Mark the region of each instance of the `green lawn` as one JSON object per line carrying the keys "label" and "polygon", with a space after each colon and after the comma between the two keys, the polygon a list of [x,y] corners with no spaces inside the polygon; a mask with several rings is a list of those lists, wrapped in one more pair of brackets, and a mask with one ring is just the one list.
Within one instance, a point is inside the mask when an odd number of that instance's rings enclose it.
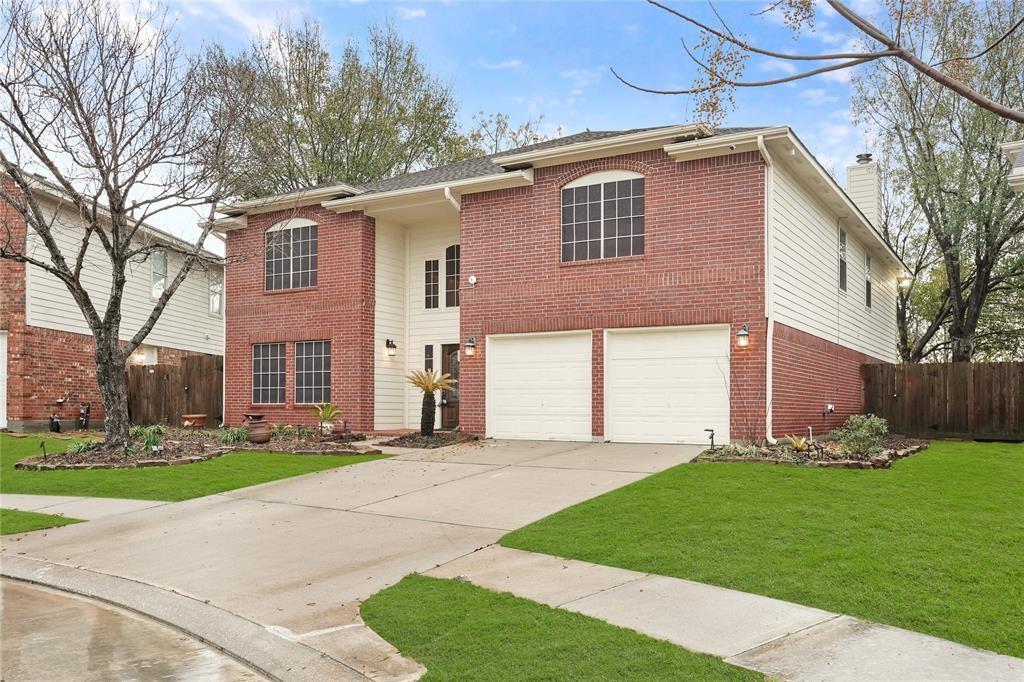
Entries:
{"label": "green lawn", "polygon": [[0,535],[6,535],[26,532],[41,529],[67,525],[80,522],[82,520],[53,515],[3,508],[0,512]]}
{"label": "green lawn", "polygon": [[761,675],[726,664],[715,657],[693,653],[671,644],[579,614],[563,611],[504,593],[496,593],[465,583],[413,575],[373,596],[362,605],[362,617],[374,631],[429,669],[424,680],[640,680],[761,680]]}
{"label": "green lawn", "polygon": [[1024,444],[937,442],[925,452],[895,463],[891,470],[855,470],[724,463],[685,464],[568,509],[505,536],[500,543],[505,546],[715,584],[849,614],[1024,658]]}
{"label": "green lawn", "polygon": [[16,438],[0,432],[0,493],[88,496],[179,501],[308,473],[378,459],[382,456],[322,456],[256,452],[237,452],[205,462],[180,466],[130,469],[67,471],[20,471],[13,468],[15,462],[28,456],[40,453],[39,442],[46,440],[48,453],[64,449],[73,441],[39,437]]}

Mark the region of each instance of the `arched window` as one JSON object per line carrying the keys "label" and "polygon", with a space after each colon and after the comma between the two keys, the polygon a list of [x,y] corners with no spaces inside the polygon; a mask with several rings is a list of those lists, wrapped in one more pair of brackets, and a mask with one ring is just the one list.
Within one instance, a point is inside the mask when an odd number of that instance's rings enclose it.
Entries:
{"label": "arched window", "polygon": [[644,176],[638,173],[622,170],[594,172],[566,184],[561,191],[561,261],[566,262],[639,255],[644,254]]}
{"label": "arched window", "polygon": [[318,227],[315,222],[302,218],[294,218],[278,222],[265,232],[265,289],[269,291],[317,286],[317,249]]}

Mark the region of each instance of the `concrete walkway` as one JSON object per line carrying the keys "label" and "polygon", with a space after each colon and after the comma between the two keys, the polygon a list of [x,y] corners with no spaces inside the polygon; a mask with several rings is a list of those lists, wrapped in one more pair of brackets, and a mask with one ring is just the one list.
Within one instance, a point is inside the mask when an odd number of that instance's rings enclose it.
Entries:
{"label": "concrete walkway", "polygon": [[1024,661],[913,632],[748,593],[682,580],[493,546],[454,560],[427,572],[432,577],[465,579],[475,584],[604,620],[696,651],[720,656],[730,663],[755,670],[780,679],[797,681],[840,680],[898,680],[902,682],[944,680],[1024,681]]}
{"label": "concrete walkway", "polygon": [[9,494],[0,494],[0,508],[30,511],[89,521],[164,505],[169,502],[159,501],[90,497]]}
{"label": "concrete walkway", "polygon": [[[181,627],[249,662],[265,676],[291,680],[341,679],[341,674],[323,675],[323,667],[347,672],[347,679],[412,680],[424,672],[421,665],[403,657],[362,623],[358,612],[362,600],[413,572],[423,572],[496,542],[506,532],[694,457],[701,447],[545,442],[476,442],[440,450],[406,452],[399,456],[301,476],[225,493],[64,527],[58,532],[4,537],[0,542],[0,571],[3,575],[107,600]],[[316,663],[301,660],[315,653]]]}

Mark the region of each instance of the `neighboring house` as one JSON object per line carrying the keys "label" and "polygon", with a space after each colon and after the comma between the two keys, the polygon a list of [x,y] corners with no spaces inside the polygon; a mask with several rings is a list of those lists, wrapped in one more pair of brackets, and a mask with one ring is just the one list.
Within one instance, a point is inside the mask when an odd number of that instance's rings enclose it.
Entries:
{"label": "neighboring house", "polygon": [[861,363],[896,361],[895,296],[902,265],[871,223],[878,218],[880,188],[877,167],[867,159],[850,169],[850,193],[841,190],[788,127],[707,130],[701,125],[682,125],[630,131],[581,133],[508,152],[355,187],[338,184],[237,204],[220,223],[233,264],[227,270],[226,422],[237,424],[248,411],[293,424],[313,422],[308,406],[328,400],[339,406],[350,427],[363,431],[417,428],[422,397],[405,379],[410,370],[424,368],[458,375],[458,389],[443,395],[437,425],[502,438],[676,442],[706,442],[712,428],[717,442],[826,430],[861,408]]}
{"label": "neighboring house", "polygon": [[1001,146],[1010,161],[1011,167],[1011,172],[1008,177],[1008,183],[1011,189],[1017,192],[1024,192],[1024,140],[1005,144]]}
{"label": "neighboring house", "polygon": [[[92,423],[102,425],[103,407],[97,388],[93,338],[83,315],[64,285],[54,276],[37,267],[0,258],[0,426],[17,430],[46,428],[49,414],[58,413],[67,424],[77,417],[80,403],[90,403]],[[186,354],[223,354],[223,268],[220,264],[194,270],[178,289],[144,343],[130,359],[137,364],[178,364]],[[168,248],[155,250],[147,259],[130,266],[122,304],[121,338],[128,340],[147,318],[165,283],[177,273],[189,244],[147,225],[139,239]],[[55,219],[55,236],[66,257],[73,258],[84,233],[81,221],[57,188],[40,179],[34,194]],[[109,294],[111,274],[110,262],[97,240],[92,240],[81,277],[100,312]],[[12,227],[11,241],[39,259],[49,261],[48,251],[9,204],[0,200],[0,228]]]}

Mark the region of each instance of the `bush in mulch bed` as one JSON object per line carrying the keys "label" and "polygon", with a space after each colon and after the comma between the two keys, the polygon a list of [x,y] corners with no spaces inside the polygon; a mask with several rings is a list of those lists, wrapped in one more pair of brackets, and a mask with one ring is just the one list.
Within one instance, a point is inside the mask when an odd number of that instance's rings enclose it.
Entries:
{"label": "bush in mulch bed", "polygon": [[322,435],[316,430],[303,427],[280,433],[273,433],[270,442],[263,444],[248,443],[246,428],[224,428],[214,431],[166,427],[161,425],[131,427],[129,446],[107,447],[100,441],[77,441],[61,453],[44,453],[18,461],[14,468],[29,470],[130,468],[192,464],[220,456],[236,450],[280,452],[302,455],[325,455],[380,454],[379,450],[353,444],[366,438],[361,434],[347,432],[334,435]]}
{"label": "bush in mulch bed", "polygon": [[888,434],[886,420],[870,415],[852,415],[842,428],[817,441],[791,436],[779,441],[777,445],[753,445],[731,444],[703,452],[693,461],[712,462],[758,462],[844,468],[890,468],[893,461],[921,451],[928,447],[928,441],[894,434]]}
{"label": "bush in mulch bed", "polygon": [[397,447],[423,449],[430,449],[442,447],[466,441],[478,440],[478,437],[460,432],[436,432],[430,436],[423,436],[419,431],[400,436],[380,444],[381,447]]}

